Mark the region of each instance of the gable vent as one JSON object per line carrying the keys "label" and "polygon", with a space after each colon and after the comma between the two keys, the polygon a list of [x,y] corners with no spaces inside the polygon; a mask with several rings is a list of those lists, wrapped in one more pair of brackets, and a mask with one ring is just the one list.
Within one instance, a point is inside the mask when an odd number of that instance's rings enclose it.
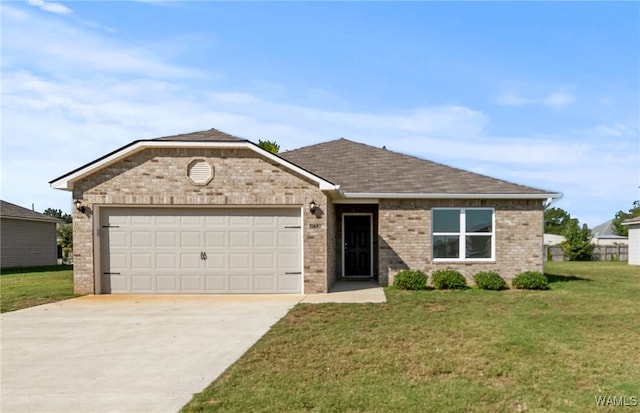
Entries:
{"label": "gable vent", "polygon": [[196,184],[206,184],[210,182],[213,177],[213,168],[208,162],[203,159],[195,159],[188,165],[187,172],[188,177]]}

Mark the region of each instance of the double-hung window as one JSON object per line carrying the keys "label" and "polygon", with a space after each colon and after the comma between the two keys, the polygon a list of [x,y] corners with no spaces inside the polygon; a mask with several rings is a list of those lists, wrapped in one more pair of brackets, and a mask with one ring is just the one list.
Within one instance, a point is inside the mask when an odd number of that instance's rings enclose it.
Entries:
{"label": "double-hung window", "polygon": [[495,241],[494,208],[434,208],[432,212],[432,256],[434,260],[449,260],[453,261],[478,260],[493,261],[495,254]]}

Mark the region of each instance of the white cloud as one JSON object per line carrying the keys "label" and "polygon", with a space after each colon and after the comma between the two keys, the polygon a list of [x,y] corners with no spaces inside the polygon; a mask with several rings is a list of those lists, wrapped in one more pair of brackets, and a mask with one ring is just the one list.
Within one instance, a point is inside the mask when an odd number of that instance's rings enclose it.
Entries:
{"label": "white cloud", "polygon": [[41,0],[27,0],[27,4],[40,8],[41,10],[57,14],[67,15],[73,13],[73,11],[67,7],[59,3],[48,2]]}
{"label": "white cloud", "polygon": [[517,106],[536,105],[554,108],[560,108],[574,104],[577,99],[571,94],[564,91],[557,91],[542,97],[535,98],[522,96],[517,90],[507,90],[495,97],[494,102],[500,105],[507,106]]}
{"label": "white cloud", "polygon": [[[169,39],[166,43],[161,39],[156,39],[153,43],[123,44],[102,33],[84,29],[86,24],[75,19],[63,21],[29,13],[7,13],[3,12],[8,18],[3,21],[2,46],[3,50],[3,59],[16,65],[27,64],[52,74],[97,73],[113,73],[127,75],[139,75],[152,78],[199,78],[205,76],[202,71],[184,66],[168,63],[169,57],[175,47]],[[105,25],[100,31],[111,31]],[[68,22],[77,22],[76,26]]]}
{"label": "white cloud", "polygon": [[576,100],[574,96],[568,93],[564,92],[555,92],[542,99],[542,104],[553,107],[557,108],[567,106],[573,104]]}

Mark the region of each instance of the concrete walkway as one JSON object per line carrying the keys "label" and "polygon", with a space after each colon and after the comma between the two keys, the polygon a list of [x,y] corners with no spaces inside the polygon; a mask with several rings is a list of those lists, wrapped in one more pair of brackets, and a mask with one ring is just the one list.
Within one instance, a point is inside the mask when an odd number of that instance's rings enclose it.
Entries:
{"label": "concrete walkway", "polygon": [[386,302],[386,297],[382,288],[378,286],[377,281],[372,280],[370,281],[339,281],[335,283],[328,294],[319,294],[307,295],[302,299],[301,303],[382,303]]}
{"label": "concrete walkway", "polygon": [[297,303],[365,303],[386,301],[383,290],[372,282],[338,282],[329,294],[307,295],[159,295],[155,296],[113,295],[88,296],[30,308],[0,315],[0,339],[1,365],[0,409],[3,413],[22,412],[38,413],[75,412],[176,412],[191,399],[193,394],[200,392],[228,368]]}

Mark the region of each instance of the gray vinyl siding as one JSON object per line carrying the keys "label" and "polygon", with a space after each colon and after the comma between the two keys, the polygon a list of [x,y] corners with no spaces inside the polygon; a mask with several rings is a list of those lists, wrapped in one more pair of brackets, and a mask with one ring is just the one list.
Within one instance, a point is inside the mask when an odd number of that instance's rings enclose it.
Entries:
{"label": "gray vinyl siding", "polygon": [[6,218],[2,217],[0,231],[1,237],[0,241],[1,257],[0,265],[2,268],[13,267],[22,267],[52,265],[57,264],[57,245],[56,222],[45,222]]}

